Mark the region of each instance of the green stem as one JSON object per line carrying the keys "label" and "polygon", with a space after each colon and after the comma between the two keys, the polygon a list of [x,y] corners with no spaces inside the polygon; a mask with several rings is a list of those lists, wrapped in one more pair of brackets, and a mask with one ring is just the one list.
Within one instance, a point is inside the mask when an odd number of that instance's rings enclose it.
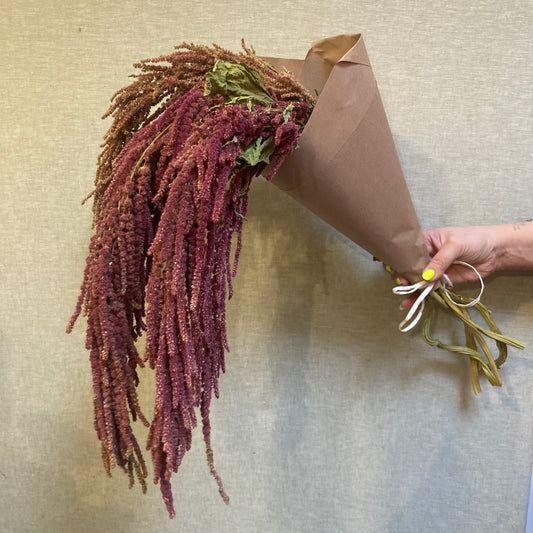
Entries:
{"label": "green stem", "polygon": [[[508,345],[523,349],[525,344],[510,337],[502,335],[491,316],[490,311],[480,301],[473,306],[480,314],[488,328],[482,327],[471,319],[467,308],[457,305],[457,301],[468,303],[472,301],[450,292],[442,287],[431,293],[430,308],[423,329],[423,337],[428,344],[459,354],[465,355],[470,358],[470,373],[473,390],[476,394],[481,391],[478,374],[478,368],[482,370],[491,384],[495,386],[502,386],[502,380],[497,369],[506,361]],[[457,317],[464,323],[466,346],[459,346],[446,344],[432,337],[430,332],[431,322],[434,312],[433,301]],[[497,360],[494,358],[484,336],[495,340],[499,352]]]}

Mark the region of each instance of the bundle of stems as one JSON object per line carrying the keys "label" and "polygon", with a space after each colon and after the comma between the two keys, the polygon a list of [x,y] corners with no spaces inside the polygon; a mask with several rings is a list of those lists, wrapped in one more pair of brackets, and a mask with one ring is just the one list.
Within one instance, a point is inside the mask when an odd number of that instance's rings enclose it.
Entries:
{"label": "bundle of stems", "polygon": [[[502,380],[498,370],[507,358],[507,347],[511,346],[521,349],[525,348],[525,344],[502,334],[491,315],[490,310],[482,303],[478,301],[472,305],[474,299],[463,297],[442,286],[431,292],[430,308],[423,325],[423,338],[429,344],[449,351],[453,353],[465,355],[470,358],[470,377],[473,390],[478,395],[481,391],[479,379],[479,370],[483,372],[491,385],[496,386],[502,386]],[[432,319],[434,315],[434,303],[446,310],[463,322],[466,346],[446,344],[437,339],[433,338],[430,332]],[[485,323],[486,328],[473,321],[468,310],[464,305],[469,305],[478,312]],[[495,341],[498,353],[498,357],[494,357],[485,337]]]}

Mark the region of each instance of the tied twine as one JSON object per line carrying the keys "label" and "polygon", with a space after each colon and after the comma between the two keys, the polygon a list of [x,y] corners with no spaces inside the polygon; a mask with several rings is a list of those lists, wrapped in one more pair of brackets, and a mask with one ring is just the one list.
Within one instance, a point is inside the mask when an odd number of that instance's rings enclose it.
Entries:
{"label": "tied twine", "polygon": [[484,290],[484,283],[482,277],[476,268],[468,263],[461,261],[456,261],[453,263],[471,268],[478,277],[481,285],[480,292],[476,298],[464,303],[457,302],[448,288],[453,286],[452,282],[446,274],[443,274],[441,278],[433,282],[424,280],[418,282],[410,285],[403,285],[392,289],[395,294],[406,295],[421,291],[419,296],[410,309],[404,320],[400,323],[399,330],[403,332],[407,332],[416,326],[422,317],[425,306],[425,300],[431,292],[442,287],[442,292],[449,301],[458,306],[463,308],[474,307],[480,300]]}
{"label": "tied twine", "polygon": [[[468,267],[475,271],[481,283],[481,289],[477,297],[473,299],[463,297],[454,293],[450,290],[452,284],[448,276],[444,275],[438,280],[434,282],[424,280],[411,285],[396,287],[392,289],[395,294],[406,295],[422,291],[404,319],[398,327],[403,333],[412,329],[420,320],[427,302],[431,305],[425,319],[422,334],[425,341],[429,344],[454,353],[466,356],[470,359],[470,376],[473,389],[476,394],[481,392],[479,380],[479,370],[482,370],[491,385],[496,386],[502,386],[502,381],[498,370],[507,358],[507,345],[521,349],[525,348],[525,344],[510,337],[503,335],[495,323],[489,310],[481,303],[480,299],[484,289],[484,285],[481,275],[471,264],[460,261],[454,263]],[[465,346],[446,344],[432,337],[430,331],[431,322],[434,312],[434,302],[454,315],[463,322],[465,335]],[[475,308],[485,322],[486,327],[482,327],[471,319],[468,308]],[[495,340],[498,354],[494,357],[484,337]]]}

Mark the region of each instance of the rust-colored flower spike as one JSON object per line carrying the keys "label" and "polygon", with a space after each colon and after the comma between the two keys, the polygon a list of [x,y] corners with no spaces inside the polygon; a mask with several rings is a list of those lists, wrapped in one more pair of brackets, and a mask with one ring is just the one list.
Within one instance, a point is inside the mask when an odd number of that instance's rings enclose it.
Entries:
{"label": "rust-colored flower spike", "polygon": [[[151,452],[154,468],[154,482],[159,485],[170,516],[175,516],[170,479],[191,446],[192,432],[201,417],[208,464],[224,500],[229,501],[213,463],[209,416],[211,397],[219,394],[219,377],[228,348],[225,320],[225,300],[232,295],[231,278],[235,277],[251,181],[268,167],[266,158],[254,158],[258,149],[268,147],[269,179],[297,146],[298,137],[312,110],[312,98],[287,72],[277,73],[246,48],[239,55],[220,48],[181,44],[173,54],[139,63],[140,72],[132,84],[117,92],[106,116],[114,116],[98,161],[94,195],[94,234],[91,240],[80,297],[67,331],[71,330],[81,312],[87,317],[87,341],[93,378],[95,426],[107,472],[117,465],[146,490],[147,469],[130,422],[138,419],[150,428],[147,447]],[[203,93],[206,76],[218,60],[241,64],[260,73],[270,104],[249,100],[229,103],[220,95]],[[151,426],[140,409],[136,389],[138,382],[137,368],[147,361],[156,372],[156,399]],[[145,354],[141,358],[135,343],[146,330]],[[238,240],[233,259],[231,255],[233,234]]]}

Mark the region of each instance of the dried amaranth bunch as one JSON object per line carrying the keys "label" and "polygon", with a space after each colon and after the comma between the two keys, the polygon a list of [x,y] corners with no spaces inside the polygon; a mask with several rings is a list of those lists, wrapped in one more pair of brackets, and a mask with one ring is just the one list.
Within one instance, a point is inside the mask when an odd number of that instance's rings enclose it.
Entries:
{"label": "dried amaranth bunch", "polygon": [[[170,517],[175,516],[170,480],[191,445],[192,430],[201,418],[208,463],[224,501],[228,500],[214,466],[210,435],[210,406],[212,395],[219,396],[218,384],[227,345],[224,305],[232,292],[231,279],[235,277],[251,180],[267,169],[267,179],[271,178],[287,156],[293,152],[313,106],[313,99],[288,71],[278,72],[243,45],[243,53],[233,53],[218,46],[208,47],[182,43],[172,54],[140,62],[134,82],[117,92],[106,115],[113,118],[98,161],[93,198],[94,227],[79,300],[68,331],[82,312],[87,320],[86,346],[90,353],[94,395],[94,423],[101,446],[104,465],[109,474],[116,465],[128,473],[131,486],[136,478],[146,491],[147,468],[131,423],[137,419],[150,428],[147,446],[152,456],[155,483],[159,483]],[[139,381],[137,371],[146,361],[156,372],[156,401],[151,424],[141,410],[136,390]],[[144,355],[139,353],[136,342],[144,334],[146,338]],[[238,238],[232,254],[233,236]]]}

